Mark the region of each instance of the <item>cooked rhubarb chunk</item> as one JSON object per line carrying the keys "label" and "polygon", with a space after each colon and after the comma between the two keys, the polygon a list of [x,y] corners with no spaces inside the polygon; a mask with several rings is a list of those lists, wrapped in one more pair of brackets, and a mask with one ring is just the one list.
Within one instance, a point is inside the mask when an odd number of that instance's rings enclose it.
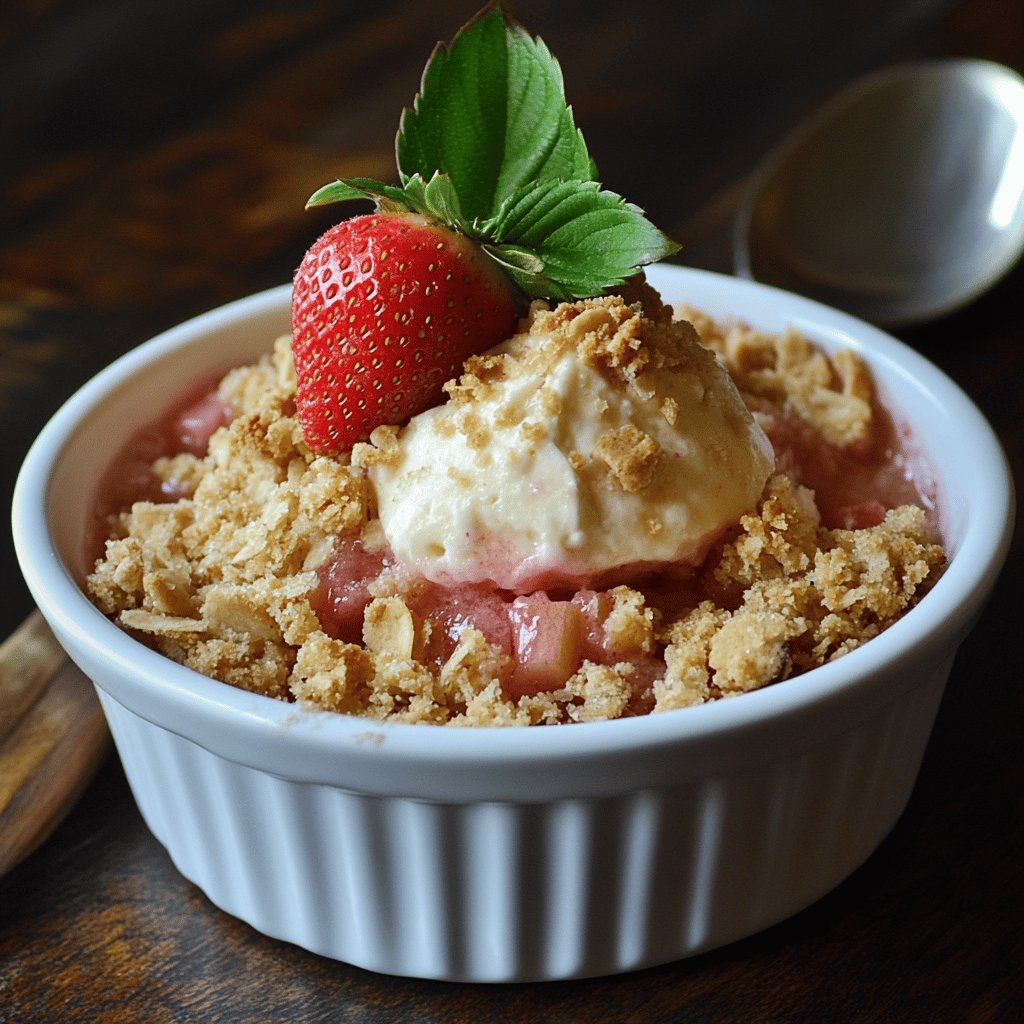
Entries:
{"label": "cooked rhubarb chunk", "polygon": [[423,660],[437,665],[443,664],[456,648],[462,633],[468,626],[480,631],[487,641],[508,654],[512,651],[511,631],[506,603],[499,594],[481,587],[465,586],[450,588],[429,585],[420,588],[416,594],[407,596],[407,603],[431,626]]}
{"label": "cooked rhubarb chunk", "polygon": [[206,454],[211,436],[217,429],[230,423],[232,418],[231,409],[215,389],[186,407],[173,418],[167,429],[173,450],[186,452],[201,457]]}
{"label": "cooked rhubarb chunk", "polygon": [[579,608],[570,601],[553,601],[542,591],[516,598],[509,607],[508,615],[512,625],[513,653],[516,665],[509,687],[515,697],[557,689],[574,673],[580,664],[583,638],[583,618]]}
{"label": "cooked rhubarb chunk", "polygon": [[368,587],[381,573],[388,554],[387,549],[369,550],[357,539],[339,538],[331,557],[318,571],[319,583],[311,601],[325,633],[351,643],[358,643],[361,639],[364,610],[371,599]]}

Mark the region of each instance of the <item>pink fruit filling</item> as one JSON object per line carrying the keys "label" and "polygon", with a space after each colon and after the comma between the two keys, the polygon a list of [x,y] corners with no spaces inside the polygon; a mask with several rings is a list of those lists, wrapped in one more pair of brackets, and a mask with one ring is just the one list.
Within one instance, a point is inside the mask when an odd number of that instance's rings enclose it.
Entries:
{"label": "pink fruit filling", "polygon": [[762,416],[762,425],[776,452],[776,469],[794,481],[812,489],[824,526],[835,529],[860,529],[878,525],[888,510],[904,504],[918,504],[930,513],[934,526],[936,484],[924,460],[917,451],[908,427],[897,425],[884,407],[875,402],[871,434],[855,444],[842,449],[827,442],[818,431],[797,416],[767,401],[751,400]]}
{"label": "pink fruit filling", "polygon": [[232,418],[231,411],[216,389],[208,392],[171,415],[165,426],[165,432],[174,451],[182,451],[201,457],[206,454],[211,436],[219,427],[228,425]]}
{"label": "pink fruit filling", "polygon": [[325,632],[349,643],[361,642],[364,610],[372,599],[368,586],[378,579],[388,562],[390,553],[385,550],[370,551],[359,540],[341,539],[336,545],[332,557],[318,571],[318,585],[311,602]]}
{"label": "pink fruit filling", "polygon": [[[418,578],[412,579],[395,574],[393,582],[398,585],[407,606],[431,626],[421,660],[438,668],[453,654],[466,627],[473,627],[511,659],[511,668],[500,682],[513,699],[559,688],[587,661],[604,666],[628,660],[636,664],[637,683],[649,684],[663,669],[663,661],[612,643],[605,627],[615,601],[609,591],[582,590],[568,597],[553,597],[542,590],[522,596],[477,585],[443,586]],[[373,598],[372,585],[395,566],[389,549],[368,550],[359,539],[338,538],[332,557],[320,568],[312,605],[326,634],[353,644],[360,642],[365,609]]]}
{"label": "pink fruit filling", "polygon": [[579,668],[582,659],[583,617],[578,606],[571,601],[552,600],[542,591],[531,595],[516,597],[508,607],[514,642],[515,666],[509,688],[516,697],[558,688]]}
{"label": "pink fruit filling", "polygon": [[86,538],[86,551],[90,561],[98,556],[109,533],[107,521],[110,515],[139,501],[174,502],[187,495],[187,488],[172,476],[162,477],[155,471],[154,462],[183,452],[199,456],[207,454],[210,438],[219,427],[229,425],[233,412],[221,397],[214,384],[207,380],[170,408],[160,419],[138,431],[118,453],[102,477],[93,506],[93,514]]}

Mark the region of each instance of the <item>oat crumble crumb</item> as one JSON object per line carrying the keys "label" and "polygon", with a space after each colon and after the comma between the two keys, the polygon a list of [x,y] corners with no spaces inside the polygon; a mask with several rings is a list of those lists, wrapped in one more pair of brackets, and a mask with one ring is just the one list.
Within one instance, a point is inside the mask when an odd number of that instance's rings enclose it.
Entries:
{"label": "oat crumble crumb", "polygon": [[830,357],[802,335],[791,328],[777,335],[753,329],[742,324],[722,324],[689,307],[680,306],[677,314],[693,323],[703,344],[718,355],[748,402],[752,399],[763,398],[780,403],[817,429],[831,443],[842,448],[863,440],[870,430],[874,412],[874,392],[870,372],[860,357],[851,349],[843,349]]}
{"label": "oat crumble crumb", "polygon": [[631,493],[643,490],[655,480],[661,463],[662,451],[657,441],[635,426],[626,425],[616,430],[608,431],[599,438],[595,447],[595,453],[608,467],[610,479],[623,490]]}

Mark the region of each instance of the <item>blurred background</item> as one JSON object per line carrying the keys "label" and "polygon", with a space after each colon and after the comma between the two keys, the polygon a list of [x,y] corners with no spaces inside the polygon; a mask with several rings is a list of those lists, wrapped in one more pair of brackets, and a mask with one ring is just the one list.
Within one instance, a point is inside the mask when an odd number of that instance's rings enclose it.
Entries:
{"label": "blurred background", "polygon": [[[86,378],[124,351],[185,317],[288,279],[309,243],[339,214],[333,209],[304,212],[304,200],[317,186],[339,175],[394,177],[393,141],[401,108],[411,100],[433,43],[450,37],[478,7],[478,0],[377,0],[372,4],[335,0],[5,0],[0,11],[0,462],[0,496],[6,508],[22,454],[50,412]],[[574,111],[608,186],[647,209],[654,221],[684,244],[681,262],[729,270],[720,245],[721,212],[736,184],[783,132],[847,81],[872,67],[907,58],[948,54],[989,57],[1014,65],[1024,49],[1024,5],[996,0],[861,0],[857,3],[810,0],[635,0],[631,3],[518,0],[506,6],[560,58]],[[0,535],[0,627],[5,635],[29,608],[6,529]]]}

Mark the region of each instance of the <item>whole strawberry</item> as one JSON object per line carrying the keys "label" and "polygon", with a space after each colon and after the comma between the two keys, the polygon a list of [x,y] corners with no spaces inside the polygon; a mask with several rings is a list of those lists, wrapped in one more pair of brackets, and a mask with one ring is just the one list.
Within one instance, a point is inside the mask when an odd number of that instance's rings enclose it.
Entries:
{"label": "whole strawberry", "polygon": [[293,287],[293,348],[297,377],[297,406],[306,442],[315,452],[331,454],[348,450],[381,423],[399,423],[437,403],[443,397],[442,384],[458,374],[465,360],[512,335],[520,306],[509,277],[472,241],[417,214],[376,214],[355,217],[328,230],[308,251],[296,274]]}
{"label": "whole strawberry", "polygon": [[459,32],[449,47],[434,49],[413,106],[403,112],[396,142],[399,185],[363,178],[342,179],[320,188],[307,203],[311,206],[353,199],[374,199],[378,213],[348,220],[329,230],[305,255],[293,285],[293,328],[299,416],[308,445],[319,453],[343,453],[382,423],[400,424],[444,398],[442,385],[458,373],[465,359],[509,337],[525,298],[572,299],[601,294],[678,247],[646,220],[642,211],[598,184],[595,167],[565,101],[560,68],[548,50],[491,3]]}

